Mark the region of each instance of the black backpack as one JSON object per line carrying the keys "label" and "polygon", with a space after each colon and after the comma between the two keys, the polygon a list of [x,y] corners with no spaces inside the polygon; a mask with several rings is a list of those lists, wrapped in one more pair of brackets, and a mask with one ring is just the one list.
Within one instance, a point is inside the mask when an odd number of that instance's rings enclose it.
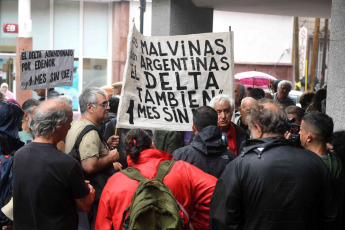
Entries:
{"label": "black backpack", "polygon": [[[132,199],[131,205],[123,212],[123,225],[124,229],[134,230],[161,229],[167,230],[170,229],[183,229],[183,218],[180,216],[178,203],[169,188],[162,181],[165,176],[170,170],[175,162],[176,161],[163,161],[159,167],[155,178],[149,180],[142,175],[136,168],[130,167],[121,171],[130,178],[136,180],[140,181]],[[127,211],[128,214],[126,218]]]}

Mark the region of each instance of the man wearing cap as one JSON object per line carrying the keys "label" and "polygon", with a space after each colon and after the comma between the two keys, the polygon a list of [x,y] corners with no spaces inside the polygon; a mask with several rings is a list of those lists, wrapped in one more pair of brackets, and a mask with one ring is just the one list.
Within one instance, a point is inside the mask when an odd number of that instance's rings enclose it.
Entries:
{"label": "man wearing cap", "polygon": [[116,82],[112,84],[113,90],[113,96],[119,97],[121,96],[122,88],[122,82]]}

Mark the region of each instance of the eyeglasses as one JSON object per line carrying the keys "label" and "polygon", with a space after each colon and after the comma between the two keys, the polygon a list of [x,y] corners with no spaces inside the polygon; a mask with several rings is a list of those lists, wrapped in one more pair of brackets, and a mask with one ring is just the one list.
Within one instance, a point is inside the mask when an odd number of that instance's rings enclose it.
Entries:
{"label": "eyeglasses", "polygon": [[107,101],[102,102],[104,103],[98,104],[101,106],[105,108],[107,108],[109,106],[109,102]]}

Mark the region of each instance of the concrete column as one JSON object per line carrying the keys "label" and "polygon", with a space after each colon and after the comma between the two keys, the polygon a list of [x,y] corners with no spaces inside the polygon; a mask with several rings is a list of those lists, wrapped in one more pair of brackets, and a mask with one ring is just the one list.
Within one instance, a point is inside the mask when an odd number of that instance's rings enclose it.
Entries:
{"label": "concrete column", "polygon": [[20,90],[21,80],[21,52],[24,51],[28,51],[32,50],[32,38],[19,37],[17,38],[16,51],[16,98],[18,102],[22,105],[26,100],[32,98],[32,90]]}
{"label": "concrete column", "polygon": [[126,60],[127,56],[127,38],[129,31],[129,2],[113,2],[113,41],[112,46],[113,44],[112,55],[112,83],[119,81],[122,81],[123,74]]}
{"label": "concrete column", "polygon": [[151,32],[152,36],[159,36],[182,35],[190,34],[205,33],[212,32],[213,28],[213,9],[209,8],[201,8],[197,7],[189,0],[152,0],[152,30]]}
{"label": "concrete column", "polygon": [[332,117],[335,125],[335,130],[345,130],[345,124],[344,120],[345,112],[345,98],[344,100],[345,92],[345,25],[345,0],[332,0],[331,23],[330,43],[329,60],[328,68],[329,72],[327,89],[327,105],[326,110],[327,114]]}

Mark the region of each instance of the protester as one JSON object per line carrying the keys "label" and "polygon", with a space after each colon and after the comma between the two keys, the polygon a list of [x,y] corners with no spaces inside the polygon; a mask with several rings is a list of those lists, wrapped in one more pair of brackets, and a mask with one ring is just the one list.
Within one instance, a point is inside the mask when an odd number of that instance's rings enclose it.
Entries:
{"label": "protester", "polygon": [[246,88],[241,83],[235,82],[234,92],[235,104],[235,117],[236,119],[239,115],[240,117],[239,107],[243,98],[246,97]]}
{"label": "protester", "polygon": [[103,135],[105,139],[106,140],[107,140],[112,136],[115,134],[116,126],[116,119],[118,108],[119,102],[119,98],[113,96],[108,99],[109,105],[109,109],[108,118],[99,126],[101,127],[100,131]]}
{"label": "protester", "polygon": [[[24,145],[20,140],[18,135],[18,131],[20,127],[21,122],[23,118],[23,112],[20,107],[15,104],[8,102],[0,102],[0,113],[1,117],[0,122],[0,209],[11,199],[12,195],[11,186],[13,177],[12,176],[12,158],[15,151]],[[0,211],[0,228],[6,228],[10,229],[14,223]]]}
{"label": "protester", "polygon": [[257,106],[257,101],[252,97],[244,97],[241,103],[240,111],[241,115],[237,121],[236,124],[240,127],[245,130],[246,134],[246,139],[249,139],[250,137],[250,131],[248,127],[248,123],[247,123],[246,119],[248,112],[251,107]]}
{"label": "protester", "polygon": [[278,84],[283,80],[274,80],[271,85],[271,87],[273,94],[278,92]]}
{"label": "protester", "polygon": [[14,99],[8,99],[5,101],[18,105],[16,106],[21,107],[18,101]]}
{"label": "protester", "polygon": [[122,82],[116,82],[112,84],[113,90],[113,96],[118,97],[118,99],[121,95],[122,89]]}
{"label": "protester", "polygon": [[279,103],[280,104],[285,108],[292,105],[295,105],[295,103],[288,95],[292,88],[292,84],[291,82],[286,80],[283,80],[278,83],[278,92],[276,93],[274,93],[273,98],[274,101]]}
{"label": "protester", "polygon": [[[205,173],[196,167],[183,161],[176,161],[169,173],[163,179],[164,184],[168,186],[175,198],[183,207],[189,216],[184,215],[185,224],[187,224],[189,219],[195,229],[209,229],[209,210],[210,200],[216,182],[216,178],[210,175]],[[140,182],[131,179],[123,173],[115,173],[108,181],[103,191],[99,205],[96,223],[95,230],[102,230],[113,229],[117,230],[122,229],[122,220],[124,211],[131,203],[134,192]],[[128,156],[128,165],[139,170],[144,177],[151,179],[155,177],[159,165],[165,160],[172,160],[173,156],[165,152],[151,148],[152,144],[151,136],[143,130],[135,129],[129,132],[126,137],[126,149]]]}
{"label": "protester", "polygon": [[334,179],[337,180],[342,172],[342,163],[340,159],[333,153],[327,150],[327,146],[326,144],[330,142],[332,135],[334,126],[332,118],[325,114],[320,112],[310,112],[305,114],[302,119],[300,130],[300,137],[301,145],[305,148],[317,154],[323,161],[329,169]]}
{"label": "protester", "polygon": [[[118,137],[112,136],[106,141],[102,141],[103,137],[99,135],[98,131],[92,130],[85,134],[79,146],[79,150],[81,163],[86,179],[90,181],[91,185],[95,188],[96,193],[94,202],[90,214],[91,217],[92,215],[91,228],[93,227],[96,216],[99,199],[104,186],[108,178],[116,172],[113,164],[119,160],[119,152],[115,149],[110,151],[110,147],[116,147],[119,141]],[[66,151],[67,153],[71,151],[78,137],[84,128],[90,125],[97,127],[108,117],[108,111],[109,107],[108,102],[106,99],[106,92],[102,89],[96,87],[92,87],[84,90],[79,97],[79,104],[82,117],[78,121],[74,122],[67,135],[66,142]]]}
{"label": "protester", "polygon": [[315,94],[313,98],[311,103],[306,110],[307,112],[316,111],[322,112],[325,113],[326,105],[327,90],[325,89],[319,89]]}
{"label": "protester", "polygon": [[219,178],[227,164],[233,160],[236,156],[233,152],[227,149],[227,146],[222,139],[222,135],[217,125],[218,116],[216,111],[212,108],[207,106],[203,106],[193,110],[193,123],[192,128],[195,135],[190,145],[184,147],[176,150],[173,152],[174,160],[183,160],[197,167],[207,173]]}
{"label": "protester", "polygon": [[341,130],[343,131],[337,131],[332,134],[331,142],[330,143],[332,147],[331,151],[332,149],[342,161],[343,169],[345,166],[345,131]]}
{"label": "protester", "polygon": [[310,105],[315,94],[314,92],[306,92],[302,94],[299,98],[299,103],[300,103],[303,110],[306,111],[309,105]]}
{"label": "protester", "polygon": [[2,83],[1,86],[1,90],[5,96],[7,100],[8,99],[14,99],[14,94],[10,91],[8,89],[8,84],[6,83]]}
{"label": "protester", "polygon": [[243,85],[243,84],[236,82],[235,84],[234,91],[235,103],[235,107],[237,110],[240,105],[243,98],[247,96],[246,93],[246,89]]}
{"label": "protester", "polygon": [[154,133],[153,140],[154,138],[155,148],[157,149],[171,154],[176,150],[184,146],[183,133],[184,132],[177,131],[157,130],[155,130]]}
{"label": "protester", "polygon": [[301,108],[297,106],[290,106],[285,109],[287,115],[290,120],[291,118],[293,122],[288,122],[291,124],[301,125],[302,118],[304,114],[304,110]]}
{"label": "protester", "polygon": [[94,198],[95,192],[92,186],[85,183],[81,167],[75,160],[56,149],[56,145],[59,141],[64,140],[68,131],[71,126],[73,115],[71,106],[64,102],[57,99],[52,99],[40,105],[35,112],[34,123],[32,130],[35,137],[33,141],[17,151],[14,158],[13,177],[13,191],[14,197],[13,201],[14,209],[14,229],[77,229],[78,220],[77,215],[77,210],[85,212],[89,210]]}
{"label": "protester", "polygon": [[[343,164],[341,160],[337,155],[337,153],[341,149],[335,148],[339,150],[337,152],[329,151],[327,147],[327,143],[331,143],[332,139],[332,135],[334,126],[332,118],[325,114],[320,112],[309,112],[302,118],[302,122],[300,132],[300,138],[302,146],[307,149],[313,152],[321,158],[329,170],[331,174],[334,179],[338,204],[339,208],[339,212],[340,216],[343,216],[344,199],[345,185],[345,175],[344,168]],[[340,219],[338,226],[342,225],[343,220]],[[339,229],[344,229],[342,228],[336,228]]]}
{"label": "protester", "polygon": [[24,114],[21,127],[22,129],[23,130],[18,133],[21,141],[25,144],[27,144],[32,141],[33,137],[34,138],[32,134],[30,129],[30,125],[33,119],[34,115],[34,111],[36,110],[40,103],[38,100],[34,99],[28,99],[23,103],[22,108]]}
{"label": "protester", "polygon": [[309,229],[333,229],[338,211],[332,183],[332,178],[327,168],[316,154],[308,150],[296,148],[288,145],[288,141],[284,138],[284,134],[288,127],[288,118],[279,105],[268,103],[259,103],[259,107],[251,109],[247,119],[251,133],[253,139],[247,140],[243,149],[243,153],[229,164],[218,181],[212,199],[210,213],[211,229],[292,229],[296,230]]}
{"label": "protester", "polygon": [[339,178],[341,178],[340,180],[336,181],[336,188],[339,207],[339,228],[337,229],[344,229],[345,227],[345,214],[344,210],[345,204],[345,183],[344,179],[345,169],[345,131],[338,131],[333,133],[332,138],[330,143],[332,147],[332,151],[341,159],[342,163],[342,173]]}
{"label": "protester", "polygon": [[265,98],[265,93],[263,89],[259,88],[253,88],[251,91],[249,96],[255,99],[255,100],[259,100],[260,99]]}
{"label": "protester", "polygon": [[234,110],[234,100],[226,95],[218,95],[211,100],[209,105],[217,111],[218,117],[218,126],[221,132],[226,134],[228,141],[228,146],[231,151],[233,151],[237,156],[240,152],[242,143],[246,138],[246,132],[241,128],[231,122],[231,120]]}

